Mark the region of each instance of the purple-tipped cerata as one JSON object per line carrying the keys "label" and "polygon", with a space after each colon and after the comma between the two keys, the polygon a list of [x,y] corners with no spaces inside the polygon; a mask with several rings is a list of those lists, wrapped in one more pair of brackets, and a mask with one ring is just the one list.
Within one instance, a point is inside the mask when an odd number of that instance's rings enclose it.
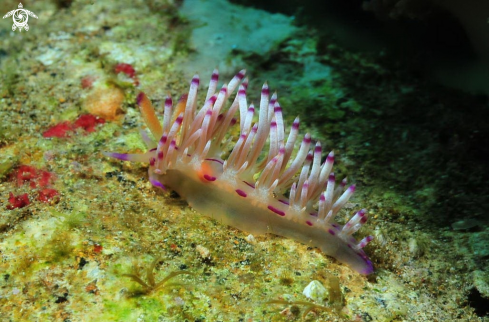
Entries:
{"label": "purple-tipped cerata", "polygon": [[[137,104],[144,104],[143,116],[153,137],[142,135],[149,150],[143,154],[104,153],[108,156],[127,161],[149,163],[149,180],[155,187],[173,189],[195,209],[224,223],[254,234],[271,233],[291,238],[319,248],[325,253],[348,265],[361,274],[373,273],[373,266],[363,249],[372,239],[369,235],[358,242],[353,236],[366,222],[368,215],[365,209],[358,210],[343,226],[334,220],[356,190],[354,185],[347,186],[346,178],[337,185],[337,179],[332,171],[334,156],[333,150],[323,159],[324,148],[319,142],[313,143],[310,135],[306,133],[302,139],[299,134],[299,118],[296,118],[288,130],[284,123],[283,112],[275,93],[271,95],[267,82],[262,87],[257,114],[253,104],[249,104],[246,93],[248,82],[243,69],[229,82],[218,89],[218,70],[213,71],[203,106],[197,109],[197,97],[200,80],[197,74],[192,78],[188,94],[182,96],[174,110],[170,96],[165,98],[163,123],[160,127],[153,108],[145,95],[139,94]],[[229,135],[234,135],[234,146],[230,145]],[[238,119],[240,124],[234,126]]]}

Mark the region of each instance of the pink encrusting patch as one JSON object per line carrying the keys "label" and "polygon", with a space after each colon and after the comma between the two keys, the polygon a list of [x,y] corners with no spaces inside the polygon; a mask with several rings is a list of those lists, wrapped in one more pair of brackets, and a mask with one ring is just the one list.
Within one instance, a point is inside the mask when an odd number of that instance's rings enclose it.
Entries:
{"label": "pink encrusting patch", "polygon": [[203,106],[197,109],[197,101],[200,79],[197,74],[191,80],[188,94],[182,96],[174,109],[171,97],[167,96],[164,103],[164,118],[161,124],[150,101],[143,92],[137,96],[137,101],[148,129],[154,138],[143,131],[142,137],[149,149],[143,154],[104,153],[108,156],[127,161],[149,163],[149,181],[158,188],[170,187],[190,203],[193,208],[224,223],[254,234],[272,233],[297,240],[319,248],[326,254],[336,258],[361,274],[373,273],[373,266],[363,249],[374,237],[368,236],[358,242],[353,236],[365,223],[368,217],[365,209],[359,210],[344,226],[334,221],[355,192],[355,185],[348,186],[345,178],[338,185],[332,170],[335,157],[333,150],[323,156],[323,146],[318,142],[313,142],[309,133],[299,138],[299,117],[294,120],[289,131],[284,121],[283,112],[276,93],[272,94],[267,83],[263,85],[258,105],[249,104],[247,97],[248,80],[243,69],[228,83],[218,88],[219,71],[214,70],[209,83]]}

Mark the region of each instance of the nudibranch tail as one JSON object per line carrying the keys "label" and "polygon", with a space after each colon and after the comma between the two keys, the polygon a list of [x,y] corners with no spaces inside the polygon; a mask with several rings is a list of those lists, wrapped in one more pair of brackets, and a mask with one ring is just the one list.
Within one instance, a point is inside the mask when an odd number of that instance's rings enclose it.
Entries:
{"label": "nudibranch tail", "polygon": [[[291,238],[319,248],[326,254],[335,258],[363,274],[373,273],[373,266],[363,249],[374,237],[368,236],[358,242],[352,235],[364,225],[368,217],[365,209],[360,210],[344,225],[337,223],[335,218],[354,193],[355,185],[347,186],[346,177],[337,185],[333,167],[335,155],[331,150],[322,163],[323,147],[319,142],[313,144],[310,133],[299,139],[299,117],[294,120],[287,135],[282,111],[276,93],[271,94],[267,82],[262,87],[257,121],[254,104],[248,104],[247,93],[248,80],[245,76],[245,70],[240,71],[233,79],[218,90],[219,73],[214,69],[203,106],[197,110],[198,91],[201,78],[197,75],[192,78],[188,94],[181,97],[174,110],[171,97],[167,96],[164,103],[164,123],[159,123],[153,105],[143,92],[138,95],[137,102],[145,122],[154,139],[142,130],[143,139],[150,150],[143,154],[106,153],[105,155],[126,161],[149,163],[149,180],[155,186],[161,188],[170,187],[184,198],[198,211],[222,222],[254,234],[271,233]],[[228,133],[239,120],[239,134],[235,139]],[[299,143],[299,147],[294,154],[294,148]]]}

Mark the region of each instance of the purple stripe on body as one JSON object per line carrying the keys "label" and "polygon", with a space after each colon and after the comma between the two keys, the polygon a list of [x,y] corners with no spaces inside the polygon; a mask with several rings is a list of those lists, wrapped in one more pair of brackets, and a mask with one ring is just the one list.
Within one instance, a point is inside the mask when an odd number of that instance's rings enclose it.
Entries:
{"label": "purple stripe on body", "polygon": [[207,161],[212,161],[220,163],[222,166],[223,162],[223,161],[218,159],[210,158],[204,160]]}
{"label": "purple stripe on body", "polygon": [[203,177],[207,180],[212,182],[216,180],[216,177],[210,176],[206,174],[205,173]]}
{"label": "purple stripe on body", "polygon": [[282,217],[285,216],[285,212],[282,211],[270,205],[268,205],[268,209]]}
{"label": "purple stripe on body", "polygon": [[243,197],[247,197],[247,195],[244,191],[240,189],[236,189],[235,191],[239,196]]}

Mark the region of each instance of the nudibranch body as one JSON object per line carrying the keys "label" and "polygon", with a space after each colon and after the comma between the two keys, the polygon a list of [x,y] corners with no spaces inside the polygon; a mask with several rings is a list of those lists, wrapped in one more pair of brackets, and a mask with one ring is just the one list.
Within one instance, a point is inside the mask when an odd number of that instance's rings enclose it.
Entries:
{"label": "nudibranch body", "polygon": [[[176,105],[175,112],[170,96],[165,99],[163,124],[158,121],[152,104],[143,92],[138,95],[137,102],[145,122],[155,140],[142,130],[142,136],[149,150],[143,154],[104,153],[108,156],[127,161],[149,163],[149,180],[155,186],[161,188],[170,187],[189,203],[194,209],[223,223],[253,234],[263,234],[270,233],[294,239],[309,245],[318,247],[326,254],[333,257],[362,274],[373,273],[373,266],[363,249],[372,239],[372,235],[358,241],[352,236],[367,220],[366,209],[359,210],[344,226],[335,222],[334,218],[353,194],[355,186],[346,187],[346,179],[337,186],[333,169],[334,153],[330,152],[322,163],[322,148],[319,142],[312,146],[311,135],[305,134],[296,154],[294,148],[299,135],[299,118],[295,119],[286,138],[282,110],[275,94],[270,96],[269,88],[266,82],[262,88],[257,121],[253,104],[248,105],[246,93],[248,80],[244,79],[245,71],[241,71],[217,92],[218,74],[216,69],[212,75],[203,107],[197,110],[198,75],[193,76],[188,94],[183,96]],[[239,117],[239,137],[235,139],[229,138],[228,131],[235,125]],[[226,104],[237,87],[238,91],[230,105]]]}

